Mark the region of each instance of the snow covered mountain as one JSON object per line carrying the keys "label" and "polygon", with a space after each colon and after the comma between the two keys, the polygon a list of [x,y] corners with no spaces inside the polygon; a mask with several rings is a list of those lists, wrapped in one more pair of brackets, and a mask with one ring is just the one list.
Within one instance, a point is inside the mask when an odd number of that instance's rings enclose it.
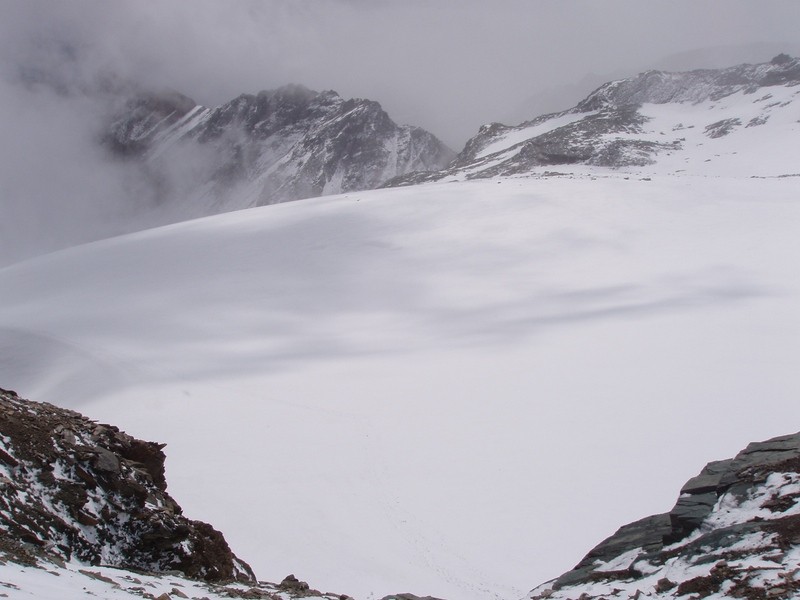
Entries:
{"label": "snow covered mountain", "polygon": [[796,598],[800,592],[800,433],[751,444],[732,459],[712,462],[681,488],[679,500],[670,512],[645,518],[625,526],[595,548],[572,570],[532,591],[529,597],[535,600],[581,598],[588,600],[603,598],[672,598],[676,597],[709,598]]}
{"label": "snow covered mountain", "polygon": [[[603,87],[578,108],[515,128],[485,130],[439,183],[340,194],[198,219],[77,247],[0,268],[0,381],[24,395],[73,409],[168,445],[170,493],[180,498],[186,513],[215,524],[258,574],[276,581],[290,572],[364,600],[403,590],[457,600],[517,600],[534,584],[569,570],[577,554],[624,523],[657,511],[702,462],[737,452],[743,439],[773,438],[799,419],[800,291],[800,179],[797,174],[796,60],[780,56],[770,64],[688,74],[652,74]],[[171,186],[188,191],[199,215],[259,203],[275,172],[301,188],[322,183],[285,156],[308,156],[308,164],[338,155],[351,121],[371,108],[332,97],[295,88],[237,100],[211,112],[178,95],[145,98],[112,127],[108,148],[137,165],[172,198]],[[599,564],[598,594],[613,593],[608,564],[652,569],[624,590],[652,594],[673,565],[711,590],[721,576],[744,577],[730,556],[715,570],[680,545],[705,532],[728,532],[720,509],[742,517],[747,532],[751,515],[792,517],[796,478],[789,470],[763,486],[754,479],[744,505],[725,487],[715,487],[722,521],[707,521],[658,555],[639,557],[639,543]],[[0,563],[0,582],[45,586],[38,572]],[[93,591],[103,582],[67,563],[61,577]],[[118,584],[108,596],[121,598],[132,582],[99,566],[91,571]],[[170,593],[170,581],[146,576],[132,585]],[[563,593],[582,585],[598,566],[584,563]],[[687,487],[687,499],[707,508],[710,489]],[[240,595],[293,594],[294,579],[287,590],[237,588]],[[194,596],[223,597],[231,590],[205,592],[180,579]],[[771,554],[779,574],[797,554]],[[314,120],[322,134],[306,141],[303,131]],[[528,177],[554,173],[543,156],[569,177]],[[758,569],[763,553],[746,558]]]}
{"label": "snow covered mountain", "polygon": [[180,202],[196,216],[228,210],[377,187],[388,179],[413,171],[441,169],[456,155],[433,135],[421,128],[395,124],[377,102],[360,99],[345,100],[332,90],[318,93],[298,85],[290,85],[274,90],[241,96],[217,108],[206,108],[179,94],[140,93],[127,102],[112,121],[104,138],[106,144],[117,156],[138,158],[144,162],[147,175],[174,202]]}
{"label": "snow covered mountain", "polygon": [[600,167],[636,173],[662,173],[706,175],[800,176],[797,158],[800,154],[800,60],[782,53],[769,63],[676,73],[649,71],[632,78],[613,81],[603,85],[572,109],[539,117],[516,126],[507,126],[497,123],[485,126],[469,142],[450,167],[436,174],[418,174],[401,177],[388,185],[398,185],[454,178],[467,179],[526,174],[585,171],[585,167]]}

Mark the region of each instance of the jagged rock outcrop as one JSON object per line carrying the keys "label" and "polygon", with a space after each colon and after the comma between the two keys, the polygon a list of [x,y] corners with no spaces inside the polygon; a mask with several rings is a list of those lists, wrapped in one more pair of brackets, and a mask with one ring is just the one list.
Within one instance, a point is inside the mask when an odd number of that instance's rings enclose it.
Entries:
{"label": "jagged rock outcrop", "polygon": [[[740,154],[733,163],[749,166],[748,160],[742,160],[748,151],[756,152],[754,163],[759,164],[769,160],[765,153],[774,152],[779,159],[788,147],[796,147],[800,134],[795,113],[800,90],[800,60],[783,54],[766,63],[754,65],[747,64],[725,69],[704,69],[680,73],[649,71],[631,78],[606,83],[573,108],[565,111],[541,116],[516,126],[508,126],[497,123],[483,126],[446,170],[435,173],[414,173],[396,178],[386,183],[387,187],[413,184],[450,178],[481,178],[534,174],[554,165],[624,169],[635,169],[654,164],[663,157],[672,156],[676,174],[691,168],[703,172],[725,160],[726,156]],[[709,142],[750,127],[773,126],[772,144],[753,144],[751,135],[733,149]],[[668,104],[675,110],[669,111],[651,108]]]}
{"label": "jagged rock outcrop", "polygon": [[678,501],[669,513],[649,517],[623,527],[588,553],[573,570],[533,590],[530,599],[570,599],[665,597],[704,598],[708,596],[759,599],[800,597],[800,437],[799,433],[751,444],[734,458],[710,463],[681,489]]}
{"label": "jagged rock outcrop", "polygon": [[166,491],[163,445],[135,439],[113,426],[99,424],[75,412],[51,405],[23,400],[11,391],[0,390],[0,550],[23,559],[39,555],[66,560],[76,560],[88,565],[106,565],[155,572],[178,571],[191,578],[213,581],[236,580],[246,582],[255,582],[252,570],[232,553],[222,534],[207,524],[186,518],[177,503]]}
{"label": "jagged rock outcrop", "polygon": [[135,157],[144,167],[144,172],[161,190],[161,199],[189,198],[204,207],[200,212],[210,213],[337,193],[375,188],[387,180],[413,171],[442,169],[456,155],[432,134],[418,127],[396,124],[377,102],[360,99],[345,100],[333,91],[316,92],[299,85],[290,85],[253,95],[245,94],[217,108],[206,108],[179,94],[137,93],[113,118],[103,139],[107,148],[116,156]]}

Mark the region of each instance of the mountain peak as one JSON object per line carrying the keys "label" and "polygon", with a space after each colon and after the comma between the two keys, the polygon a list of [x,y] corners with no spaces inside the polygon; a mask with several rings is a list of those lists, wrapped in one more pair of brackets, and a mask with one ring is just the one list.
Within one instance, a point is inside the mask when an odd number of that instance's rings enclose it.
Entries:
{"label": "mountain peak", "polygon": [[537,174],[554,165],[568,166],[572,170],[589,167],[652,173],[740,174],[744,172],[754,176],[786,176],[797,174],[797,166],[789,157],[788,148],[797,148],[800,127],[794,114],[800,100],[800,60],[783,53],[768,63],[739,65],[722,69],[701,69],[683,72],[649,70],[630,78],[611,81],[599,87],[573,108],[561,112],[538,117],[515,127],[493,124],[482,127],[445,172],[406,175],[389,183],[399,185],[450,178],[483,178],[500,176]]}
{"label": "mountain peak", "polygon": [[[108,146],[116,156],[135,157],[143,162],[146,176],[154,180],[153,187],[180,198],[192,198],[191,205],[183,201],[184,218],[259,205],[350,191],[375,188],[387,180],[412,171],[440,169],[448,163],[455,154],[433,135],[421,129],[397,125],[376,101],[365,99],[344,99],[332,90],[318,92],[298,84],[289,84],[278,88],[242,95],[217,108],[209,109],[190,102],[155,105],[151,102],[140,102],[132,109],[129,104],[109,128]],[[187,166],[195,171],[184,177]]]}
{"label": "mountain peak", "polygon": [[781,53],[773,58],[770,62],[770,64],[777,65],[781,65],[790,63],[798,60],[785,53]]}

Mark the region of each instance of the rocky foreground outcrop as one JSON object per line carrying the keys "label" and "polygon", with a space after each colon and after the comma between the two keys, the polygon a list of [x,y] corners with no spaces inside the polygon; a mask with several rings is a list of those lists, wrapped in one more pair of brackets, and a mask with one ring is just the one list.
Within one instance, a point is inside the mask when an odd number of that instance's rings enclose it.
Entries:
{"label": "rocky foreground outcrop", "polygon": [[529,597],[536,600],[553,599],[591,600],[597,598],[744,598],[756,600],[799,598],[800,594],[800,437],[799,433],[751,444],[734,458],[710,463],[681,489],[678,501],[670,512],[646,518],[623,527],[588,553],[573,570],[533,590]]}
{"label": "rocky foreground outcrop", "polygon": [[[234,555],[221,533],[207,524],[186,518],[177,502],[166,492],[164,444],[138,440],[112,425],[100,424],[74,411],[20,398],[14,391],[0,390],[0,597],[54,599],[89,596],[117,599],[175,600],[181,598],[197,600],[246,599],[294,600],[353,600],[345,594],[318,591],[291,573],[279,583],[258,581],[250,567]],[[401,593],[384,600],[437,600]]]}
{"label": "rocky foreground outcrop", "polygon": [[87,564],[130,568],[151,572],[179,572],[188,577],[210,581],[256,581],[252,569],[232,553],[222,534],[205,523],[185,518],[180,507],[166,491],[163,445],[135,439],[113,426],[99,424],[75,412],[51,405],[23,400],[13,392],[0,390],[0,551],[22,560],[32,560],[38,555]]}
{"label": "rocky foreground outcrop", "polygon": [[[0,585],[4,596],[54,598],[88,594],[111,598],[145,598],[156,600],[195,598],[348,599],[345,595],[318,592],[291,574],[278,584],[257,581],[251,569],[231,552],[221,533],[206,524],[186,518],[166,490],[163,445],[135,439],[113,426],[97,423],[73,411],[20,399],[15,393],[0,389]],[[626,525],[589,552],[574,569],[532,590],[530,600],[572,600],[664,598],[740,598],[762,600],[800,598],[800,437],[799,433],[750,444],[732,459],[712,462],[683,486],[673,510]],[[410,594],[396,594],[383,600],[429,600]]]}

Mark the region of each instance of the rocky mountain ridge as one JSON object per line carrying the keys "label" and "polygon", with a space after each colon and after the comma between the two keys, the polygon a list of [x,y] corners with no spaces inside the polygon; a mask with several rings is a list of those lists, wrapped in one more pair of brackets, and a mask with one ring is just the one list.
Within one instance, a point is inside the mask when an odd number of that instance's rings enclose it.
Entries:
{"label": "rocky mountain ridge", "polygon": [[743,598],[763,600],[769,598],[796,598],[800,593],[800,433],[750,444],[732,459],[712,462],[682,487],[678,501],[670,512],[645,518],[625,526],[593,549],[570,571],[534,589],[529,596],[533,600],[616,598]]}
{"label": "rocky mountain ridge", "polygon": [[361,99],[344,99],[333,91],[316,92],[299,85],[288,85],[277,89],[242,95],[219,107],[207,108],[180,94],[141,92],[132,96],[111,118],[102,141],[114,156],[139,161],[145,175],[160,192],[160,201],[180,201],[203,214],[331,194],[376,188],[387,180],[413,171],[441,169],[456,155],[433,135],[418,127],[396,124],[377,102]]}
{"label": "rocky mountain ridge", "polygon": [[785,158],[788,153],[800,150],[800,128],[797,115],[800,79],[800,59],[781,54],[768,63],[674,73],[651,70],[634,77],[605,83],[572,109],[541,116],[516,126],[493,123],[482,127],[448,168],[437,173],[421,173],[402,176],[388,182],[387,186],[405,185],[433,181],[552,173],[554,167],[568,171],[595,168],[640,172],[651,166],[667,173],[722,174],[727,170],[739,174],[746,168],[754,176],[797,174],[797,166]]}

